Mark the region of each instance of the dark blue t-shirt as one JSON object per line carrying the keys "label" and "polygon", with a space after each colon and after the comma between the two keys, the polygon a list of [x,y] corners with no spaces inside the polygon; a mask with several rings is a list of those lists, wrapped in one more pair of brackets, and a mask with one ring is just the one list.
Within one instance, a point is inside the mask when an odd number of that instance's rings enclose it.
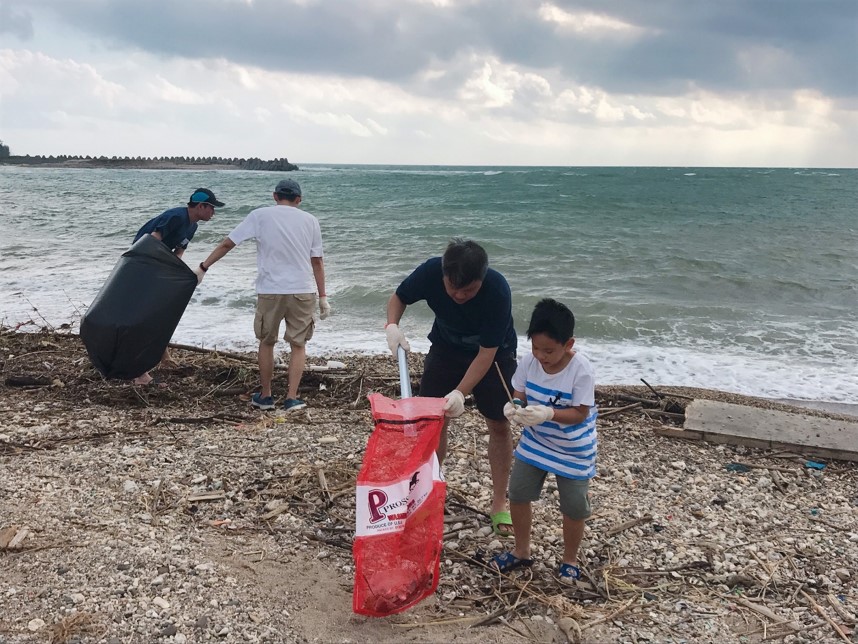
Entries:
{"label": "dark blue t-shirt", "polygon": [[186,249],[197,229],[197,223],[191,223],[187,207],[176,207],[168,210],[145,223],[136,234],[134,242],[138,241],[142,236],[157,231],[162,237],[162,241],[172,252],[178,248]]}
{"label": "dark blue t-shirt", "polygon": [[491,348],[498,347],[499,352],[515,352],[517,341],[511,311],[511,292],[506,279],[490,267],[475,297],[463,304],[457,304],[446,292],[443,281],[442,261],[439,256],[428,260],[414,270],[397,288],[396,294],[404,304],[409,305],[424,299],[436,317],[428,337],[431,342],[454,349],[475,353],[482,347]]}

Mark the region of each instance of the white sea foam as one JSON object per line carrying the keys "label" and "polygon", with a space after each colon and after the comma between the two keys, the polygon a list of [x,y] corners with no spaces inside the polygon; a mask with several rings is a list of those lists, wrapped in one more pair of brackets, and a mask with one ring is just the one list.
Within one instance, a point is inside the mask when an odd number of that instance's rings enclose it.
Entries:
{"label": "white sea foam", "polygon": [[[582,339],[575,345],[593,361],[599,384],[640,384],[641,377],[653,385],[686,386],[721,390],[753,396],[858,404],[858,371],[849,363],[836,364],[814,358],[790,359],[745,351],[726,351],[713,343],[699,342],[693,346],[645,344],[633,341],[597,342]],[[228,349],[252,351],[257,347],[252,328],[252,311],[219,310],[217,325],[206,325],[203,320],[211,320],[210,312],[198,307],[187,312],[174,336],[174,341]],[[383,354],[388,352],[381,326],[383,313],[379,311],[378,327],[355,328],[353,319],[343,317],[337,319],[336,309],[332,317],[318,324],[314,338],[308,345],[308,355],[322,356],[334,353]],[[428,352],[428,326],[406,318],[403,323],[413,351]],[[525,337],[519,337],[519,356],[529,351],[529,344]],[[278,350],[285,351],[285,345],[281,343]]]}

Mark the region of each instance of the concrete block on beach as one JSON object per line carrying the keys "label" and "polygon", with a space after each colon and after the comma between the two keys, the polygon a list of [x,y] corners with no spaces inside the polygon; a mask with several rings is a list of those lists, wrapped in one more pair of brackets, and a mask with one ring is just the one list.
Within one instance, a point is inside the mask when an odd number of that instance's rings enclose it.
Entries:
{"label": "concrete block on beach", "polygon": [[700,438],[710,442],[794,451],[839,460],[858,461],[858,421],[840,420],[708,400],[697,399],[690,403],[685,411],[684,435],[688,431],[688,438]]}

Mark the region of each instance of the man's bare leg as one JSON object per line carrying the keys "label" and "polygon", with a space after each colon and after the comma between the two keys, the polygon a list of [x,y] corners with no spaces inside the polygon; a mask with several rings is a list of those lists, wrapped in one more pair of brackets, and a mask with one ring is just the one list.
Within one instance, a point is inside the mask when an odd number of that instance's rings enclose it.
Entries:
{"label": "man's bare leg", "polygon": [[274,345],[260,342],[258,353],[258,363],[260,375],[261,390],[260,398],[272,397],[272,385],[274,366]]}
{"label": "man's bare leg", "polygon": [[304,345],[298,345],[290,343],[291,352],[289,360],[288,371],[288,389],[287,398],[293,399],[298,398],[298,389],[303,373],[306,361],[306,349]]}
{"label": "man's bare leg", "polygon": [[[506,498],[513,456],[513,445],[509,422],[505,419],[501,420],[486,419],[489,432],[489,438],[488,455],[492,479],[493,497],[491,509],[491,515],[506,509]],[[512,530],[512,526],[507,524],[498,524],[498,530]]]}
{"label": "man's bare leg", "polygon": [[444,423],[439,441],[439,446],[436,452],[440,465],[443,465],[446,455],[448,443],[448,431],[449,419],[445,417]]}
{"label": "man's bare leg", "polygon": [[160,366],[164,368],[176,368],[179,366],[172,358],[169,351],[168,347],[164,352],[161,359]]}
{"label": "man's bare leg", "polygon": [[139,385],[147,385],[154,379],[147,371],[145,373],[132,380],[132,384]]}

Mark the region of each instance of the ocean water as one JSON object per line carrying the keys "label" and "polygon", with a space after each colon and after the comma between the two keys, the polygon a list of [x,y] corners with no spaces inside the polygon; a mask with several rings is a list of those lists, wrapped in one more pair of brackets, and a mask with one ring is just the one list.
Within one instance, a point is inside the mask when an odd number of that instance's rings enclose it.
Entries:
{"label": "ocean water", "polygon": [[[486,247],[491,265],[506,276],[512,288],[516,329],[522,337],[532,306],[544,296],[565,302],[577,316],[577,346],[594,361],[599,384],[687,385],[774,398],[858,403],[858,169],[790,169],[315,166],[288,175],[301,183],[305,196],[303,207],[321,219],[333,316],[320,323],[308,350],[311,356],[337,352],[384,353],[385,302],[400,280],[425,258],[440,254],[452,236],[476,239]],[[253,208],[271,203],[270,194],[281,173],[229,171],[62,169],[1,167],[0,172],[0,221],[4,233],[0,258],[0,320],[4,325],[77,323],[142,222],[170,207],[182,205],[197,186],[211,187],[226,204],[211,222],[202,224],[184,259],[193,267]],[[250,242],[234,250],[208,273],[174,335],[175,342],[238,350],[253,349],[255,249]],[[423,303],[409,308],[402,325],[415,350],[425,351],[432,315]],[[528,349],[521,336],[520,353]]]}

